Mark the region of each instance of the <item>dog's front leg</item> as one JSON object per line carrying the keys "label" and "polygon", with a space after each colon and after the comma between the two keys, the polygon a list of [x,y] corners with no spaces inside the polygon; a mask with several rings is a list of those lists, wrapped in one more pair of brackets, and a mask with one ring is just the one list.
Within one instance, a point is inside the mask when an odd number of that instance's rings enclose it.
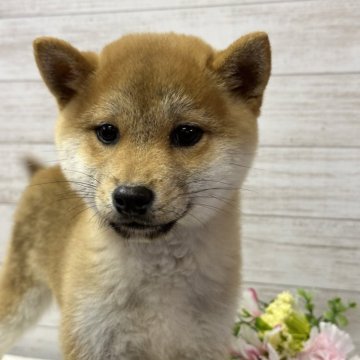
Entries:
{"label": "dog's front leg", "polygon": [[87,359],[89,360],[93,358],[90,355],[80,348],[79,343],[76,336],[75,336],[71,327],[67,322],[63,321],[60,332],[61,344],[62,351],[64,360],[83,360]]}
{"label": "dog's front leg", "polygon": [[0,360],[4,354],[27,329],[34,325],[51,302],[51,294],[49,289],[46,284],[39,280],[39,276],[31,265],[29,258],[29,248],[33,251],[28,244],[33,239],[25,236],[22,229],[18,227],[14,231],[12,242],[0,274]]}

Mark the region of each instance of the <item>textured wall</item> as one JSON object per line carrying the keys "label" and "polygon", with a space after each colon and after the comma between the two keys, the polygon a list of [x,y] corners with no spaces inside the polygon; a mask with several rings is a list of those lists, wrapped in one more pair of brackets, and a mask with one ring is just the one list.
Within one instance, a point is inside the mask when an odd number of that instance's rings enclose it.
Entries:
{"label": "textured wall", "polygon": [[[358,265],[360,257],[360,56],[360,4],[358,0],[328,1],[237,0],[230,1],[212,0],[102,0],[61,1],[49,0],[13,0],[0,2],[0,260],[3,256],[10,231],[12,213],[19,195],[26,183],[26,176],[18,161],[27,152],[52,163],[56,158],[52,143],[52,135],[56,110],[54,102],[41,82],[32,57],[31,41],[37,36],[48,35],[64,38],[82,49],[98,50],[106,43],[127,32],[154,31],[174,31],[199,35],[218,48],[224,47],[244,33],[256,30],[268,31],[273,47],[273,75],[268,88],[260,124],[261,135],[257,161],[243,192],[244,276],[247,285],[255,286],[267,298],[284,288],[303,287],[314,289],[321,304],[325,298],[338,295],[360,302],[360,269]],[[30,355],[55,359],[59,357],[57,346],[57,313],[53,310],[37,327],[29,332],[13,349],[13,353]],[[352,312],[352,324],[348,330],[360,340],[360,317],[359,310]]]}

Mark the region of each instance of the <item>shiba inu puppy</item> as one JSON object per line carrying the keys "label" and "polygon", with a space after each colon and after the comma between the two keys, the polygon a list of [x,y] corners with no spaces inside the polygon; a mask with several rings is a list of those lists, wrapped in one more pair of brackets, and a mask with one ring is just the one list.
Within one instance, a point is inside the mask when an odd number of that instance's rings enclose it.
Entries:
{"label": "shiba inu puppy", "polygon": [[224,51],[216,51],[196,37],[171,34],[145,34],[125,36],[105,47],[100,54],[79,51],[66,42],[52,38],[40,38],[34,42],[35,59],[45,83],[56,98],[59,109],[56,132],[56,146],[59,151],[60,165],[46,168],[37,167],[17,209],[12,238],[0,280],[0,354],[5,353],[21,333],[34,324],[54,296],[60,307],[62,316],[60,329],[63,355],[66,360],[225,360],[228,356],[232,325],[236,311],[240,281],[239,190],[251,165],[257,142],[257,118],[270,72],[270,48],[267,34],[253,33],[240,38]]}

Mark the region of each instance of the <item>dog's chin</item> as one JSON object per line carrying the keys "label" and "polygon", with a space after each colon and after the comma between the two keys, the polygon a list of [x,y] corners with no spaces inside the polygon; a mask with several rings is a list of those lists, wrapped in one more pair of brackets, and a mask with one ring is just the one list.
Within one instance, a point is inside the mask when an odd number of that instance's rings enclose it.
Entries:
{"label": "dog's chin", "polygon": [[115,232],[124,238],[128,239],[133,238],[137,238],[154,239],[163,236],[169,232],[173,227],[176,223],[176,220],[170,222],[162,224],[156,224],[156,225],[133,222],[124,223],[110,222],[110,225]]}

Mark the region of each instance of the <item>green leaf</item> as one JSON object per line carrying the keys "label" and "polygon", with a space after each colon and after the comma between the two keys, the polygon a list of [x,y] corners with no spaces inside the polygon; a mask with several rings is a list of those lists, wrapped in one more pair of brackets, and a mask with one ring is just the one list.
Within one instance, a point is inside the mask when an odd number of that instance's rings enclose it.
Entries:
{"label": "green leaf", "polygon": [[333,322],[334,316],[333,312],[329,310],[330,311],[326,311],[323,315],[323,319],[330,322]]}
{"label": "green leaf", "polygon": [[242,309],[242,315],[241,313],[242,317],[248,318],[253,316],[245,309]]}
{"label": "green leaf", "polygon": [[348,320],[346,316],[344,315],[346,311],[357,306],[355,302],[349,302],[347,305],[338,297],[335,298],[331,299],[328,301],[328,305],[329,309],[324,313],[323,318],[324,321],[330,322],[340,327],[344,327],[348,324]]}
{"label": "green leaf", "polygon": [[264,331],[272,330],[272,327],[269,325],[263,320],[259,317],[255,319],[255,325],[256,329],[263,332]]}
{"label": "green leaf", "polygon": [[240,322],[239,322],[235,323],[235,324],[233,328],[233,335],[237,337],[239,334],[241,326]]}
{"label": "green leaf", "polygon": [[337,324],[341,327],[347,326],[348,324],[348,320],[344,315],[340,314],[336,317],[336,320]]}
{"label": "green leaf", "polygon": [[300,287],[297,291],[298,295],[303,298],[306,302],[311,302],[312,300],[312,294],[301,288]]}
{"label": "green leaf", "polygon": [[319,322],[319,319],[315,316],[314,311],[313,295],[309,292],[303,289],[298,289],[298,294],[302,299],[304,302],[304,307],[306,311],[304,314],[306,318],[311,325],[312,326],[318,326]]}

